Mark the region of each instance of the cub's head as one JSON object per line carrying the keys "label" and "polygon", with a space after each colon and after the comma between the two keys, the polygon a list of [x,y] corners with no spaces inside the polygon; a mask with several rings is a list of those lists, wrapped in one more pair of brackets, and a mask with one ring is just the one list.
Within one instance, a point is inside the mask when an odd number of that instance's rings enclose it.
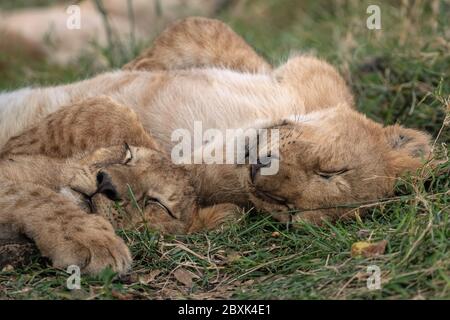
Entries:
{"label": "cub's head", "polygon": [[[261,175],[262,164],[251,165],[248,171],[248,182],[251,200],[255,207],[273,213],[281,221],[292,221],[307,220],[319,223],[324,217],[334,219],[345,215],[351,208],[368,201],[373,201],[387,196],[393,192],[395,179],[409,171],[414,172],[430,154],[430,140],[428,135],[421,132],[396,125],[384,127],[347,107],[338,107],[302,116],[293,116],[271,129],[279,129],[279,152],[270,155],[271,162],[279,159],[279,171],[273,175]],[[269,166],[267,160],[264,165]]]}
{"label": "cub's head", "polygon": [[150,149],[124,146],[100,149],[78,161],[84,167],[83,173],[79,171],[69,187],[70,192],[77,197],[81,206],[88,212],[105,216],[117,227],[132,228],[138,228],[146,225],[154,229],[169,232],[185,232],[197,210],[195,194],[185,170],[172,164],[161,152]]}

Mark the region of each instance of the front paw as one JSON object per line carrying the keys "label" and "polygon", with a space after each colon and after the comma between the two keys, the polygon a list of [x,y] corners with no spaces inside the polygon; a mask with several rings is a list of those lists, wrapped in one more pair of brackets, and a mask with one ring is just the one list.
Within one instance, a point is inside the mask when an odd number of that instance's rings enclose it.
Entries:
{"label": "front paw", "polygon": [[242,210],[237,205],[229,203],[223,203],[200,209],[198,213],[194,218],[191,225],[188,230],[188,233],[193,233],[206,230],[213,230],[224,224],[229,223],[236,220],[240,217],[242,217]]}
{"label": "front paw", "polygon": [[93,274],[97,274],[107,267],[111,267],[113,271],[123,274],[130,268],[132,260],[131,255],[128,248],[122,239],[116,235],[111,225],[102,218],[97,216],[91,216],[88,222],[85,221],[71,228],[68,228],[69,232],[64,235],[62,243],[56,243],[53,252],[50,257],[55,268],[65,268],[70,265],[75,265],[80,267],[82,273]]}

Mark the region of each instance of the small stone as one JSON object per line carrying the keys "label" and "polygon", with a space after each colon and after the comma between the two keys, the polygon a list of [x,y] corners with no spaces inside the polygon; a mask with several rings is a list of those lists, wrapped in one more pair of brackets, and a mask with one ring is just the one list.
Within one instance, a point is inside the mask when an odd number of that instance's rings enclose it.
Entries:
{"label": "small stone", "polygon": [[9,265],[4,266],[2,270],[2,272],[10,272],[14,271],[14,267],[12,265],[8,264]]}

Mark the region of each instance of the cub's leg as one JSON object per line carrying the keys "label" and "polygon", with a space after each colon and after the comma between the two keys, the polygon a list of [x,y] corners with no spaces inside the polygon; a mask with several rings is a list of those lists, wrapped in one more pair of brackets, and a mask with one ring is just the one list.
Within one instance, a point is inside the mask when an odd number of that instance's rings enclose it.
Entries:
{"label": "cub's leg", "polygon": [[0,152],[0,158],[10,155],[27,155],[40,154],[57,158],[67,158],[81,152],[93,151],[99,148],[120,145],[125,142],[131,145],[159,149],[153,139],[147,134],[134,111],[116,102],[110,98],[103,96],[86,100],[67,107],[62,108],[47,117],[36,125],[17,136],[11,138]]}
{"label": "cub's leg", "polygon": [[175,23],[162,32],[159,37],[155,40],[152,47],[144,52],[138,57],[123,67],[127,70],[175,70],[179,69],[220,67],[244,72],[258,73],[269,72],[272,67],[261,57],[238,35],[228,26],[219,20],[196,17],[191,17],[179,21]]}
{"label": "cub's leg", "polygon": [[350,107],[354,106],[353,96],[346,82],[336,69],[330,64],[313,56],[301,55],[289,59],[286,63],[277,68],[274,73],[278,81],[291,89],[292,93],[305,103],[306,113],[340,105],[346,105]]}
{"label": "cub's leg", "polygon": [[70,265],[78,265],[84,273],[96,274],[109,265],[116,272],[123,273],[130,267],[131,261],[130,252],[121,238],[116,235],[110,223],[98,215],[92,215],[80,210],[75,204],[63,196],[48,189],[32,184],[0,184],[0,224],[10,225],[16,230],[33,240],[43,256],[50,258],[54,267],[64,268]]}
{"label": "cub's leg", "polygon": [[239,219],[242,215],[242,210],[239,206],[229,203],[225,203],[223,204],[219,204],[212,206],[199,209],[198,215],[194,217],[191,225],[188,229],[188,233],[193,233],[201,231],[212,230],[216,229],[220,226],[227,222],[231,222]]}

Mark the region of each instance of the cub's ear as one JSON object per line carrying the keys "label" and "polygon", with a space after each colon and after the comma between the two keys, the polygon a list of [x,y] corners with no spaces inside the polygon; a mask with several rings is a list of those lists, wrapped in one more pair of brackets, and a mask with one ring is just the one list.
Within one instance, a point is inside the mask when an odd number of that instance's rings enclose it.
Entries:
{"label": "cub's ear", "polygon": [[278,82],[284,86],[289,88],[303,101],[305,112],[307,113],[335,106],[339,104],[347,105],[353,108],[354,104],[354,99],[351,91],[344,80],[335,67],[328,63],[310,55],[298,55],[290,58],[287,62],[276,69],[273,73]]}
{"label": "cub's ear", "polygon": [[399,176],[409,171],[416,171],[424,162],[428,160],[431,154],[431,137],[426,133],[417,130],[404,128],[399,125],[393,125],[384,128],[384,132],[388,145],[389,150],[387,156],[390,165],[388,169],[396,176]]}

